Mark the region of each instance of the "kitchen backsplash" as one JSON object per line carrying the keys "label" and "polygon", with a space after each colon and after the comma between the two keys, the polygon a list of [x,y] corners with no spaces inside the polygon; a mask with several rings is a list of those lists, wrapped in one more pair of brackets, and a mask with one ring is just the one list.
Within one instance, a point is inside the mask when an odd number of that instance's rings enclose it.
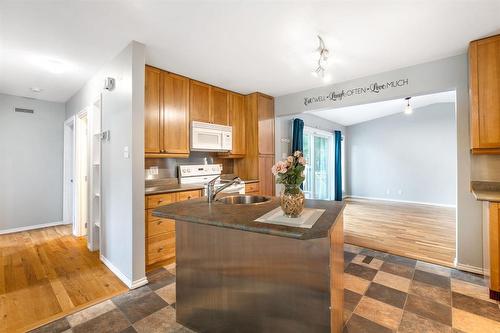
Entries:
{"label": "kitchen backsplash", "polygon": [[471,180],[476,181],[491,181],[500,182],[500,155],[472,155],[471,160]]}
{"label": "kitchen backsplash", "polygon": [[172,158],[145,158],[145,180],[159,179],[170,178],[174,178],[178,177],[178,165],[214,164],[215,163],[214,158],[205,152],[191,152],[189,158],[185,159],[185,158],[180,159]]}

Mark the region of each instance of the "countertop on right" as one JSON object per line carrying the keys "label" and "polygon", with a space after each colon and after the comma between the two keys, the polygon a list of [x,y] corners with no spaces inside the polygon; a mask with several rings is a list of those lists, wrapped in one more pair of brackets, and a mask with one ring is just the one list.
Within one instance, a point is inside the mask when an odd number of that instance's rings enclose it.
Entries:
{"label": "countertop on right", "polygon": [[500,182],[482,181],[471,181],[471,190],[476,199],[481,201],[500,202]]}

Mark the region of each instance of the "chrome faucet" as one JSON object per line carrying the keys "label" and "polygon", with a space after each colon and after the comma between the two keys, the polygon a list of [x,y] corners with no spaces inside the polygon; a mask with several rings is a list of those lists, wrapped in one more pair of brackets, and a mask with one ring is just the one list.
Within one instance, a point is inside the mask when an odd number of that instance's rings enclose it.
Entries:
{"label": "chrome faucet", "polygon": [[212,203],[215,199],[217,194],[233,184],[240,184],[242,180],[238,177],[233,178],[233,180],[222,186],[216,190],[215,187],[215,183],[220,177],[221,176],[217,176],[207,183],[207,197],[208,203]]}

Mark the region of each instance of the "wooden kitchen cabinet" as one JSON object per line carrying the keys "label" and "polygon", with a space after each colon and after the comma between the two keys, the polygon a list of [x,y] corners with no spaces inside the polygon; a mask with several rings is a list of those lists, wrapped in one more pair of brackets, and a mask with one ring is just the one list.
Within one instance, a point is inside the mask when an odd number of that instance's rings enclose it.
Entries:
{"label": "wooden kitchen cabinet", "polygon": [[189,154],[189,79],[172,73],[162,72],[163,102],[163,152],[169,154]]}
{"label": "wooden kitchen cabinet", "polygon": [[489,246],[490,290],[490,298],[494,299],[498,301],[500,300],[500,203],[490,202],[489,205],[489,219],[488,224],[489,240]]}
{"label": "wooden kitchen cabinet", "polygon": [[144,111],[145,133],[144,142],[145,140],[145,153],[160,153],[160,127],[161,115],[160,90],[161,70],[152,67],[146,66],[145,71],[145,106]]}
{"label": "wooden kitchen cabinet", "polygon": [[469,48],[469,81],[470,107],[471,145],[473,153],[500,154],[500,35],[495,36],[471,42]]}
{"label": "wooden kitchen cabinet", "polygon": [[233,134],[232,147],[231,155],[245,155],[246,151],[246,141],[245,118],[245,100],[243,95],[238,94],[234,93],[230,93],[230,113],[229,111],[230,124],[232,127]]}
{"label": "wooden kitchen cabinet", "polygon": [[215,124],[225,125],[229,125],[230,101],[230,95],[229,91],[215,87],[211,87],[211,103],[210,112],[211,122]]}
{"label": "wooden kitchen cabinet", "polygon": [[175,262],[175,220],[167,219],[157,217],[152,214],[155,208],[177,202],[198,198],[202,196],[202,190],[189,190],[169,193],[149,195],[145,196],[145,234],[146,272],[157,267]]}
{"label": "wooden kitchen cabinet", "polygon": [[145,157],[189,157],[189,79],[175,74],[160,70],[150,66],[146,66],[145,75]]}
{"label": "wooden kitchen cabinet", "polygon": [[258,118],[258,140],[259,154],[264,155],[274,154],[275,150],[274,129],[274,100],[272,97],[261,94],[258,94],[257,100]]}
{"label": "wooden kitchen cabinet", "polygon": [[260,155],[258,160],[258,164],[260,185],[260,195],[274,196],[275,192],[275,178],[271,171],[275,159],[274,155]]}
{"label": "wooden kitchen cabinet", "polygon": [[211,103],[211,86],[207,84],[193,80],[190,80],[190,115],[191,121],[197,121],[201,122],[210,123],[211,121],[210,109]]}

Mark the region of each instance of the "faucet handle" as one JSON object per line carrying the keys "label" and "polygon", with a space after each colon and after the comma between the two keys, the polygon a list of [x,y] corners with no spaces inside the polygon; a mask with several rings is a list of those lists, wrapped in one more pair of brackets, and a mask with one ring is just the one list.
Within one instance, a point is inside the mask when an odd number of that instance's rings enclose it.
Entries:
{"label": "faucet handle", "polygon": [[214,185],[216,181],[216,180],[220,178],[220,175],[217,176],[208,182],[208,185]]}

